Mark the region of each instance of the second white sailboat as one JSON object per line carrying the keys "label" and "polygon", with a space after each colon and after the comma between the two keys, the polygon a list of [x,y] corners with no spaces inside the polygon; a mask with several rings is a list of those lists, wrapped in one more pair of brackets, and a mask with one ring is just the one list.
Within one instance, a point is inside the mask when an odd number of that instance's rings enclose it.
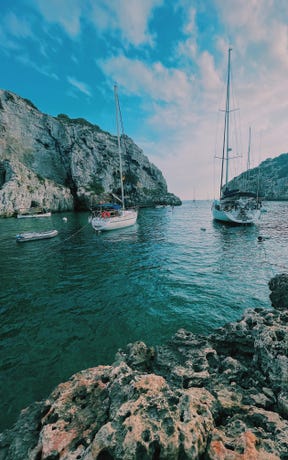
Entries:
{"label": "second white sailboat", "polygon": [[213,201],[212,206],[212,214],[214,219],[226,223],[244,225],[256,223],[260,216],[260,209],[261,205],[257,195],[255,192],[235,190],[228,190],[229,174],[229,155],[232,149],[230,147],[229,129],[230,125],[230,95],[231,73],[231,48],[228,49],[228,68],[227,77],[226,100],[224,131],[221,172],[220,189],[220,195],[219,199]]}

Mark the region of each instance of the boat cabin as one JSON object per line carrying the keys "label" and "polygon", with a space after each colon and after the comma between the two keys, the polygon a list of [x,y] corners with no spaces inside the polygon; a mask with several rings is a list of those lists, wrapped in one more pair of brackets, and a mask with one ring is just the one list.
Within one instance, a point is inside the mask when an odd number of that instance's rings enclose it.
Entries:
{"label": "boat cabin", "polygon": [[121,207],[119,204],[113,203],[102,203],[104,204],[99,204],[92,207],[91,210],[93,217],[98,217],[107,218],[119,215],[120,213]]}

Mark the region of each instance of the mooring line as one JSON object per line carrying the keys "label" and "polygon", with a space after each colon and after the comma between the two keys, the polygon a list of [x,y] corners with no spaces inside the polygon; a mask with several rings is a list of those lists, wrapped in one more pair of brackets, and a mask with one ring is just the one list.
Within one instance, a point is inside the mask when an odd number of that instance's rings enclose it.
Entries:
{"label": "mooring line", "polygon": [[76,235],[79,233],[88,226],[90,225],[89,221],[88,223],[79,229],[71,235],[52,246],[50,247],[54,249],[55,248],[66,242],[71,239]]}

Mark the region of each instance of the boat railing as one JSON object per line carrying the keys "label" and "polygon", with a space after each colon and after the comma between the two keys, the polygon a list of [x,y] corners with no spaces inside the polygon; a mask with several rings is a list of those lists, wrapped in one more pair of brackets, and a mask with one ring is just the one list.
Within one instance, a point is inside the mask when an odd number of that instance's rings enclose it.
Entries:
{"label": "boat railing", "polygon": [[118,216],[120,215],[120,212],[117,210],[108,210],[102,209],[93,210],[92,208],[91,212],[93,217],[102,218],[108,218]]}

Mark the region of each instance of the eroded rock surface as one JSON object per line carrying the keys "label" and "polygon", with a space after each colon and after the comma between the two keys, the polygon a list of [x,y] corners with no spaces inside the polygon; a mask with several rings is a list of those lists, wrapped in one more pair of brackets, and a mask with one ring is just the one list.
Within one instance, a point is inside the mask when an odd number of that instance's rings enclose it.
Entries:
{"label": "eroded rock surface", "polygon": [[281,299],[280,303],[273,300],[275,308],[248,310],[239,321],[227,325],[208,337],[199,336],[182,329],[164,346],[150,347],[142,342],[127,345],[125,349],[118,352],[112,365],[88,369],[74,375],[66,382],[59,385],[47,399],[24,410],[13,428],[0,435],[0,460],[101,460],[186,459],[197,460],[288,460],[288,310],[284,308],[283,299],[287,299],[288,287],[288,275],[278,275],[269,282],[272,299]]}
{"label": "eroded rock surface", "polygon": [[[53,211],[86,210],[94,204],[111,199],[111,193],[120,194],[119,173],[119,157],[117,137],[82,119],[71,119],[63,114],[53,117],[39,111],[32,102],[9,91],[0,90],[0,217],[8,217],[14,215],[17,211],[29,208],[36,202],[39,206],[49,208]],[[127,198],[127,205],[131,204],[141,206],[160,204],[181,205],[181,200],[168,191],[166,182],[160,170],[150,162],[141,149],[127,136],[122,136],[123,149],[123,170],[125,194]]]}

